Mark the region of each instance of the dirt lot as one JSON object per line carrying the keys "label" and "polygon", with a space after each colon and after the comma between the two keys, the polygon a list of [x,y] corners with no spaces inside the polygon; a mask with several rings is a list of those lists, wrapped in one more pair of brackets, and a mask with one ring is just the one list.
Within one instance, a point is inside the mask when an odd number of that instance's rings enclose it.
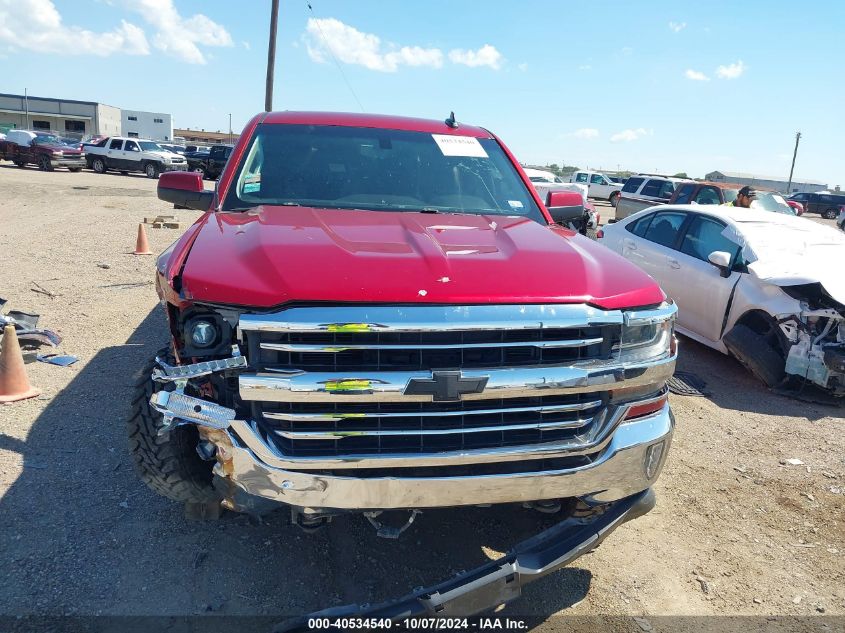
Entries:
{"label": "dirt lot", "polygon": [[[174,210],[154,197],[155,182],[139,176],[51,173],[0,165],[0,293],[15,308],[41,313],[43,324],[65,337],[61,350],[81,358],[69,369],[37,363],[27,366],[32,383],[44,390],[42,397],[0,409],[0,614],[299,614],[336,604],[380,601],[469,567],[539,527],[546,517],[518,507],[424,513],[399,542],[379,540],[362,517],[343,518],[313,536],[298,531],[283,511],[256,522],[232,513],[215,522],[187,522],[180,507],[154,495],[136,479],[128,457],[123,427],[134,372],[166,341],[165,325],[152,284],[154,258],[131,256],[138,222],[145,216],[172,212],[189,224],[197,213]],[[564,610],[576,615],[845,614],[845,422],[842,409],[798,402],[768,393],[729,358],[683,338],[680,367],[706,380],[712,398],[671,397],[678,424],[668,464],[656,488],[659,506],[650,514],[618,530],[595,552],[533,586],[509,612],[546,617]],[[158,253],[178,237],[178,230],[149,229],[151,248]],[[780,464],[789,457],[804,461],[801,467]],[[31,289],[39,287],[57,295],[52,298]]]}

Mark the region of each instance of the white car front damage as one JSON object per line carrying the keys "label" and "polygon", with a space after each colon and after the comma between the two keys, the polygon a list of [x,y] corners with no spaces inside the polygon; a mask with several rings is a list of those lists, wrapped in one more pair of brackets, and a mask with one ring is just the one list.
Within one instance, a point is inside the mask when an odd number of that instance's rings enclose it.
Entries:
{"label": "white car front damage", "polygon": [[742,246],[742,253],[755,288],[744,295],[766,295],[767,299],[738,297],[732,314],[741,315],[747,307],[740,304],[757,304],[775,318],[786,342],[784,371],[787,375],[803,379],[828,390],[836,396],[845,396],[845,277],[840,270],[845,259],[845,236],[833,229],[808,221],[799,230],[792,222],[788,230],[777,222],[745,232],[753,237],[747,239],[729,227],[722,234]]}

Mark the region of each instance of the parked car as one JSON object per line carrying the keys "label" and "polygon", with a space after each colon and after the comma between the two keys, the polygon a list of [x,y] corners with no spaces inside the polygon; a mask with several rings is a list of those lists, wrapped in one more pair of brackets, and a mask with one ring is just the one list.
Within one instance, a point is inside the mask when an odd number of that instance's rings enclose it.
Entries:
{"label": "parked car", "polygon": [[15,129],[8,132],[5,140],[0,140],[0,158],[14,162],[19,167],[24,167],[28,164],[35,164],[43,171],[51,171],[56,168],[63,167],[72,172],[80,172],[85,165],[85,155],[79,148],[70,146],[64,143],[60,137],[52,133],[37,131],[19,130]]}
{"label": "parked car", "polygon": [[845,290],[840,264],[845,260],[845,235],[831,228],[790,215],[751,209],[711,205],[668,205],[641,211],[611,226],[604,227],[599,241],[649,273],[678,305],[678,331],[706,345],[736,358],[769,387],[782,386],[786,379],[811,382],[838,396],[845,396]]}
{"label": "parked car", "polygon": [[617,222],[641,209],[646,208],[655,204],[666,203],[672,198],[679,183],[688,182],[682,179],[660,176],[634,175],[629,178],[621,189],[621,193],[616,205],[615,216]]}
{"label": "parked car", "polygon": [[164,143],[159,142],[158,144],[161,148],[176,154],[180,155],[184,155],[186,151],[185,147],[180,145]]}
{"label": "parked car", "polygon": [[207,152],[210,150],[210,146],[190,144],[186,144],[185,149],[186,153],[201,152]]}
{"label": "parked car", "polygon": [[[668,201],[657,201],[647,197],[640,198],[624,194],[617,206],[616,213],[617,221],[643,209],[663,204],[675,205],[682,204],[709,205],[719,205],[735,201],[741,185],[730,183],[719,183],[703,181],[678,182],[674,191]],[[753,208],[793,215],[797,214],[781,195],[775,192],[758,189],[756,199],[752,203]],[[640,190],[646,190],[644,184]]]}
{"label": "parked car", "polygon": [[570,182],[582,184],[586,184],[589,190],[588,195],[593,198],[608,200],[612,206],[616,206],[618,198],[622,189],[622,185],[614,182],[607,176],[598,172],[577,170],[570,175]]}
{"label": "parked car", "polygon": [[233,145],[221,145],[213,145],[208,153],[200,152],[190,153],[186,153],[185,157],[188,162],[188,168],[192,171],[202,173],[203,177],[211,180],[215,180],[220,176],[233,149]]}
{"label": "parked car", "polygon": [[826,219],[835,219],[845,208],[845,193],[798,193],[790,195],[788,199],[804,204],[806,213],[817,213]]}
{"label": "parked car", "polygon": [[150,178],[158,178],[160,173],[170,171],[183,171],[187,169],[187,162],[185,158],[163,149],[153,141],[134,138],[116,137],[108,137],[93,145],[85,145],[88,167],[99,173],[104,173],[109,170],[116,170],[123,173],[134,172],[143,172]]}
{"label": "parked car", "polygon": [[[499,139],[484,129],[466,124],[384,116],[297,112],[261,113],[248,123],[213,192],[205,190],[199,173],[164,173],[157,186],[160,199],[205,213],[157,262],[156,285],[165,308],[174,349],[149,365],[152,379],[139,385],[128,429],[132,452],[141,477],[155,490],[175,500],[258,513],[289,506],[295,523],[312,530],[338,514],[365,511],[382,533],[398,536],[402,529],[380,526],[373,512],[404,509],[408,526],[417,509],[518,502],[570,517],[585,494],[594,510],[514,549],[523,562],[508,576],[519,586],[588,552],[615,526],[649,508],[648,495],[668,451],[673,425],[664,387],[676,360],[672,329],[675,310],[654,281],[616,254],[553,222],[539,197]],[[512,584],[501,583],[500,565],[517,562],[515,553],[501,562],[452,579],[437,588],[446,608],[486,610],[512,596]]]}
{"label": "parked car", "polygon": [[839,228],[845,231],[845,210],[843,210],[840,214],[836,221]]}

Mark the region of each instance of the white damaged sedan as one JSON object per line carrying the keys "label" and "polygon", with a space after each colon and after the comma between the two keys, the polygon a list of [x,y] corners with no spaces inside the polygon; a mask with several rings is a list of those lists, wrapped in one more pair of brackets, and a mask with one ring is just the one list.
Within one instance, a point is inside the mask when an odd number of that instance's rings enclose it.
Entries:
{"label": "white damaged sedan", "polygon": [[837,396],[845,395],[845,233],[801,217],[727,206],[674,205],[648,208],[602,230],[599,241],[647,271],[678,304],[677,331],[713,348],[734,356],[770,388],[792,382],[810,381]]}

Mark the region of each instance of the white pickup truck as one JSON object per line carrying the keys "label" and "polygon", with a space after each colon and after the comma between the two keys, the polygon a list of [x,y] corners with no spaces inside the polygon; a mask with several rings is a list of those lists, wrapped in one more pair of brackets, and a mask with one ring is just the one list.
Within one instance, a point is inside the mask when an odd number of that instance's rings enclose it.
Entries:
{"label": "white pickup truck", "polygon": [[610,178],[600,172],[584,171],[579,170],[572,173],[570,177],[570,182],[587,185],[589,190],[588,193],[589,197],[608,200],[613,207],[615,207],[623,186],[618,183],[614,183]]}
{"label": "white pickup truck", "polygon": [[107,137],[94,144],[85,144],[84,148],[88,167],[98,173],[104,173],[110,169],[126,173],[131,171],[143,172],[150,178],[158,178],[160,173],[168,171],[187,171],[187,162],[185,158],[162,148],[153,141],[134,138],[116,137]]}

